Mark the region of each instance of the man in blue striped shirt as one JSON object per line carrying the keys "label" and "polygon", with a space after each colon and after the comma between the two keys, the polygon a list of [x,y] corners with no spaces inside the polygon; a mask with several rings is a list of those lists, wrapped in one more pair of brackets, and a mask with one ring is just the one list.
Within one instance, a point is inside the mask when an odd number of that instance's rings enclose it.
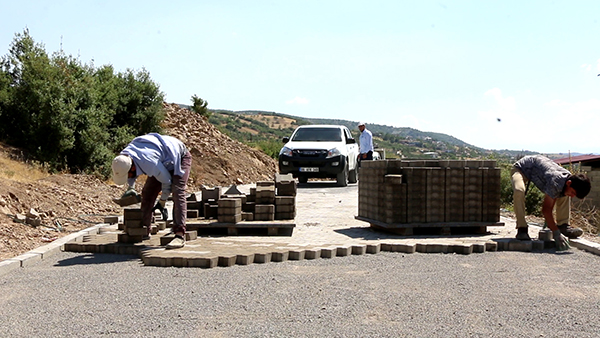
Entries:
{"label": "man in blue striped shirt", "polygon": [[[184,144],[179,140],[173,137],[154,133],[137,137],[130,142],[112,162],[113,181],[118,185],[128,184],[128,189],[126,193],[135,193],[134,187],[137,177],[143,174],[148,176],[142,191],[141,208],[143,217],[142,225],[148,228],[146,239],[150,237],[152,213],[157,208],[163,210],[168,197],[172,192],[173,198],[173,224],[172,231],[176,237],[167,245],[167,249],[182,248],[185,244],[185,239],[187,208],[185,191],[189,177],[192,160],[191,155]],[[160,193],[160,200],[155,204],[156,199]]]}

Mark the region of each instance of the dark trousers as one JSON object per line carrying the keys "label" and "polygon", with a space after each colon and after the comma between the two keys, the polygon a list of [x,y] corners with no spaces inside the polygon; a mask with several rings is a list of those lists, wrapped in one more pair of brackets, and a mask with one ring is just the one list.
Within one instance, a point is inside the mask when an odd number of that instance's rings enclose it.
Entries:
{"label": "dark trousers", "polygon": [[[360,168],[360,163],[364,160],[373,160],[373,151],[368,151],[370,152],[364,153],[359,154],[358,159],[358,165]],[[364,159],[363,157],[364,155]]]}
{"label": "dark trousers", "polygon": [[[182,158],[182,169],[186,173],[182,176],[176,175],[172,175],[172,181],[173,217],[173,223],[172,230],[174,233],[181,232],[185,233],[186,229],[187,204],[185,191],[187,187],[192,161],[192,157],[189,151]],[[148,227],[148,232],[150,232],[150,227],[152,216],[152,210],[156,203],[156,200],[162,189],[162,183],[153,177],[148,177],[143,188],[141,206],[143,220],[142,224]]]}

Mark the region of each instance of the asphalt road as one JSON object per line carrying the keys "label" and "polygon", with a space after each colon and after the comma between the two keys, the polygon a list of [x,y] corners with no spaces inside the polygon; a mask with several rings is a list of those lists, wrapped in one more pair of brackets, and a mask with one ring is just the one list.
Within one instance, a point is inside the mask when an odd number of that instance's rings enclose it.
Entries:
{"label": "asphalt road", "polygon": [[[445,254],[409,254],[382,252],[378,254],[206,269],[145,267],[138,257],[102,254],[60,253],[31,266],[0,277],[0,337],[7,337],[300,337],[600,337],[600,257],[575,249],[566,254],[509,252],[491,252],[467,255]],[[299,188],[299,196],[310,200],[313,194],[325,194],[333,199],[357,193],[355,184],[343,189],[311,184]]]}

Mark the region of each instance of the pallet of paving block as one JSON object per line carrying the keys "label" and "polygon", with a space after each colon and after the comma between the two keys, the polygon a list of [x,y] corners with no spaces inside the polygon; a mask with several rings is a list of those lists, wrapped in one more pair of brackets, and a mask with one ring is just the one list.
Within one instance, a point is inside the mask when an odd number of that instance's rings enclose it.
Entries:
{"label": "pallet of paving block", "polygon": [[361,216],[355,216],[355,219],[368,222],[373,229],[381,230],[404,236],[421,235],[449,235],[472,234],[487,234],[487,226],[504,226],[504,222],[441,222],[419,223],[392,223],[390,224]]}
{"label": "pallet of paving block", "polygon": [[187,222],[185,227],[189,230],[194,230],[198,231],[198,234],[215,233],[225,234],[233,236],[238,235],[263,236],[291,236],[294,228],[296,226],[293,220],[277,220],[275,221],[242,221],[237,223],[211,222]]}

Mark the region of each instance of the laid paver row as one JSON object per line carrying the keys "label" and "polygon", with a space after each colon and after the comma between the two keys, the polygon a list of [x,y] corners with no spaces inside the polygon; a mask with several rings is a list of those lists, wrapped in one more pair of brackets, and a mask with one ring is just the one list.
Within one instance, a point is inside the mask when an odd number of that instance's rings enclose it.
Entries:
{"label": "laid paver row", "polygon": [[170,266],[181,267],[193,267],[210,268],[218,266],[226,267],[236,265],[245,265],[255,263],[282,262],[289,260],[296,260],[341,257],[352,255],[375,254],[381,251],[407,253],[435,253],[460,254],[483,253],[487,251],[541,251],[554,247],[554,241],[521,241],[509,238],[500,238],[489,240],[460,242],[456,239],[423,240],[415,239],[407,240],[403,243],[388,242],[384,240],[368,243],[319,245],[317,246],[279,243],[247,242],[242,243],[220,238],[200,238],[190,241],[184,249],[174,250],[166,250],[155,243],[140,243],[134,244],[120,243],[115,240],[116,233],[107,232],[103,234],[86,236],[83,242],[73,242],[65,244],[65,251],[97,253],[139,255],[145,265],[166,267]]}

